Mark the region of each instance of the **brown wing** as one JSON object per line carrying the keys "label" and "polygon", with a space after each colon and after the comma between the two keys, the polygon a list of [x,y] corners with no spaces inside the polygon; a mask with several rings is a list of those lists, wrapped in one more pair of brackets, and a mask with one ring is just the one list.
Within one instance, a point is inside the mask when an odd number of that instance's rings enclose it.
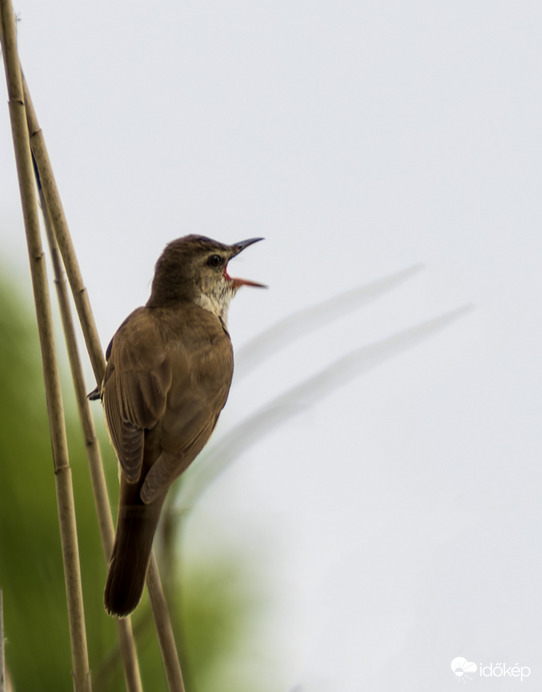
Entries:
{"label": "brown wing", "polygon": [[139,479],[143,460],[144,440],[144,431],[152,429],[163,415],[166,405],[167,395],[171,385],[171,367],[157,323],[151,312],[142,307],[130,315],[112,339],[104,381],[103,398],[108,428],[122,468],[128,482],[133,483]]}
{"label": "brown wing", "polygon": [[145,504],[151,503],[163,494],[175,479],[179,477],[193,461],[206,444],[216,425],[218,414],[212,419],[199,420],[193,429],[194,437],[181,449],[174,452],[163,451],[156,462],[147,473],[140,495]]}
{"label": "brown wing", "polygon": [[166,408],[154,435],[159,435],[162,452],[148,472],[141,490],[141,498],[146,503],[151,502],[165,492],[169,486],[188,466],[204,447],[214,429],[220,413],[227,400],[233,371],[233,354],[229,337],[220,323],[212,313],[194,306],[185,310],[190,317],[190,311],[195,313],[185,322],[176,348],[171,348],[169,354],[172,364],[173,375]]}

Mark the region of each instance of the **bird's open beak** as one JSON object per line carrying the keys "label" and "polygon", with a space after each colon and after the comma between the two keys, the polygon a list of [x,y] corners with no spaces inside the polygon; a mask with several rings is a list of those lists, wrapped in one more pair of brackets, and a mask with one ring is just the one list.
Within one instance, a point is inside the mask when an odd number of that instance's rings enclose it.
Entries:
{"label": "bird's open beak", "polygon": [[[235,243],[231,245],[232,253],[231,257],[235,257],[246,248],[251,245],[265,239],[259,237],[257,238],[253,238]],[[227,279],[231,281],[234,287],[238,288],[243,285],[264,288],[268,288],[266,285],[256,282],[239,278],[234,278],[229,276],[225,267],[224,272]]]}
{"label": "bird's open beak", "polygon": [[261,237],[256,237],[258,238],[253,238],[235,243],[231,245],[233,252],[232,257],[235,256],[249,246],[257,242],[264,240],[265,239]]}

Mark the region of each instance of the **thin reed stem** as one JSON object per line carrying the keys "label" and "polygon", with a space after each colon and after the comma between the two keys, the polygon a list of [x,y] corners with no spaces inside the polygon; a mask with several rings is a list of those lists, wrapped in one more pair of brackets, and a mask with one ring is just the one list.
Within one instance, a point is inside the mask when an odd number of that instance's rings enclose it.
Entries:
{"label": "thin reed stem", "polygon": [[[70,285],[87,348],[98,386],[101,386],[105,370],[105,362],[87,292],[84,285],[61,202],[42,132],[38,122],[27,85],[23,78],[24,97],[27,107],[28,126],[32,150],[38,171],[46,204]],[[153,555],[150,563],[147,578],[147,585],[166,674],[172,691],[177,692],[184,692],[181,669],[173,635],[170,617],[163,591],[156,561]]]}
{"label": "thin reed stem", "polygon": [[105,362],[87,291],[84,283],[64,212],[42,131],[40,127],[24,75],[22,79],[27,121],[32,151],[39,175],[44,196],[46,201],[55,235],[63,260],[90,360],[97,383],[100,387],[105,371]]}
{"label": "thin reed stem", "polygon": [[34,184],[33,168],[26,119],[21,73],[16,44],[16,30],[13,9],[9,0],[0,0],[2,32],[1,37],[9,99],[9,108],[29,258],[42,359],[48,415],[52,445],[64,571],[66,587],[74,686],[76,691],[90,692],[91,688],[86,636],[73,492],[60,385],[44,256],[41,243],[38,212]]}
{"label": "thin reed stem", "polygon": [[170,692],[185,692],[184,684],[168,608],[161,581],[156,558],[153,550],[151,556],[147,576],[147,586],[164,664],[169,686]]}
{"label": "thin reed stem", "polygon": [[[37,185],[43,213],[45,229],[50,251],[61,317],[79,413],[84,435],[85,444],[103,549],[107,561],[113,548],[114,536],[113,520],[108,498],[101,454],[87,397],[81,360],[77,346],[77,341],[61,257],[52,226],[50,216],[37,171],[36,170]],[[135,642],[130,619],[116,620],[120,652],[128,692],[142,692],[142,686]]]}

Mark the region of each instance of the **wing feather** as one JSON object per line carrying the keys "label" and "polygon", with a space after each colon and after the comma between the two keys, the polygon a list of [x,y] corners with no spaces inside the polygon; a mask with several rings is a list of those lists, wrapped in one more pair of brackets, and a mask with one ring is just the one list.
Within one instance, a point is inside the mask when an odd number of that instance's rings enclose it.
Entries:
{"label": "wing feather", "polygon": [[170,364],[156,321],[148,310],[142,308],[131,314],[113,338],[104,381],[103,398],[108,427],[119,461],[128,481],[132,483],[139,479],[143,460],[145,430],[151,430],[164,413],[172,376]]}
{"label": "wing feather", "polygon": [[213,420],[209,420],[206,425],[198,428],[195,437],[188,442],[183,448],[174,452],[163,452],[147,474],[141,492],[141,498],[146,505],[158,498],[171,484],[177,478],[182,474],[204,447],[216,424],[218,415]]}

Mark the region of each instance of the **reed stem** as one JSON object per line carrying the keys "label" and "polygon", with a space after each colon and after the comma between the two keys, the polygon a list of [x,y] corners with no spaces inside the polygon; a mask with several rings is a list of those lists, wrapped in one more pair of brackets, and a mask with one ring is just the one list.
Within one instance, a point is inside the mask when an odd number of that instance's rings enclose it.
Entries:
{"label": "reed stem", "polygon": [[60,384],[44,255],[41,243],[38,212],[34,184],[34,176],[23,95],[22,79],[16,44],[16,24],[12,6],[10,0],[0,0],[1,20],[1,38],[9,100],[9,108],[23,214],[39,335],[52,446],[61,542],[66,587],[74,686],[77,692],[90,692],[91,686],[87,647],[73,492]]}

